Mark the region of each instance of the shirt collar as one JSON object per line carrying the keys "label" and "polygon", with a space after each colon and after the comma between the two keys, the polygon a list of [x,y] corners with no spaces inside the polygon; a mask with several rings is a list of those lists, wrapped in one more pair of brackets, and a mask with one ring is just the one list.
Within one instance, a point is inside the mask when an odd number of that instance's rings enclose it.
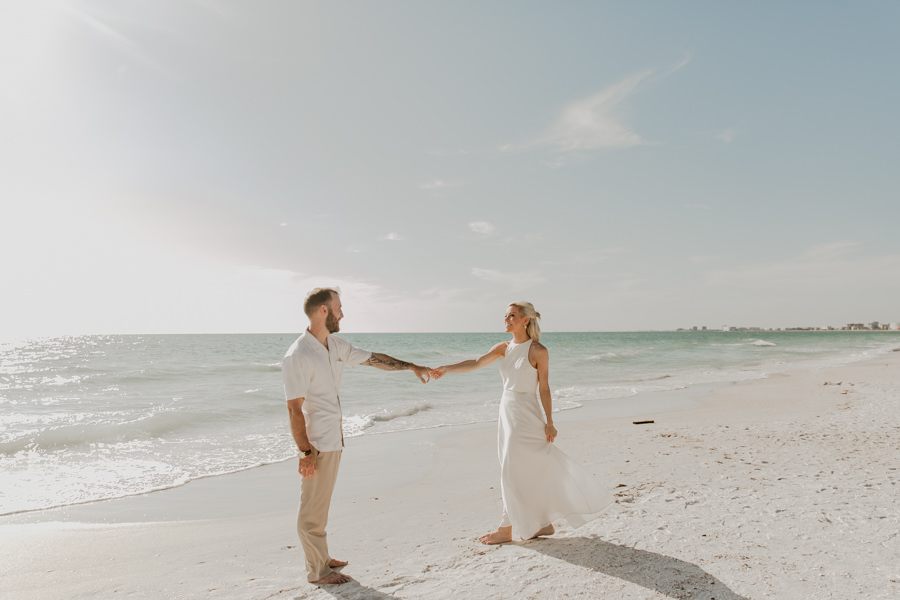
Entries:
{"label": "shirt collar", "polygon": [[324,346],[307,328],[301,336],[301,338],[307,346],[315,351],[320,352],[324,352],[329,353],[329,348],[333,345],[329,343],[329,347]]}

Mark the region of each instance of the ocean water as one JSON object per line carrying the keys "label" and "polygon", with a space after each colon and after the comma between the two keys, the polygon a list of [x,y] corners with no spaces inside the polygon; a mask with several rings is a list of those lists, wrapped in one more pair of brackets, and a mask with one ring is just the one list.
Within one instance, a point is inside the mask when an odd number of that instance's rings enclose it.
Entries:
{"label": "ocean water", "polygon": [[[296,451],[289,432],[280,371],[280,359],[298,334],[257,335],[130,335],[47,338],[0,344],[0,515],[119,497],[179,486],[194,479],[232,472],[294,457]],[[631,397],[639,393],[679,389],[698,384],[756,379],[788,370],[855,362],[900,348],[900,335],[892,332],[651,332],[643,333],[546,333],[542,340],[551,354],[550,382],[556,410],[576,410],[581,405]],[[424,386],[409,372],[387,372],[362,366],[345,371],[341,393],[347,437],[497,420],[501,382],[495,365],[470,374],[452,375]],[[475,357],[507,337],[503,334],[340,334],[358,346],[431,367]]]}

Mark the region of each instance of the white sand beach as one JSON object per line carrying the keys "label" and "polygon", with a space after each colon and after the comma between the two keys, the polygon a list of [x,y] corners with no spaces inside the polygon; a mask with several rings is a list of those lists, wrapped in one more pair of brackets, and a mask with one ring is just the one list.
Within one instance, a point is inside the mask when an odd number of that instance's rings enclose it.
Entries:
{"label": "white sand beach", "polygon": [[[500,514],[495,424],[419,431],[351,439],[345,452],[329,528],[329,542],[333,556],[351,561],[344,571],[356,580],[341,586],[316,587],[305,582],[302,553],[293,527],[300,482],[293,461],[194,482],[180,488],[136,497],[8,517],[0,519],[0,596],[5,600],[93,598],[363,599],[554,598],[679,599],[900,598],[900,352],[846,367],[794,372],[768,379],[722,386],[705,394],[684,410],[596,420],[591,406],[559,415],[559,445],[615,490],[617,501],[601,517],[574,531],[559,523],[554,537],[486,548],[475,537],[495,528]],[[653,419],[654,424],[632,425],[638,419]]]}

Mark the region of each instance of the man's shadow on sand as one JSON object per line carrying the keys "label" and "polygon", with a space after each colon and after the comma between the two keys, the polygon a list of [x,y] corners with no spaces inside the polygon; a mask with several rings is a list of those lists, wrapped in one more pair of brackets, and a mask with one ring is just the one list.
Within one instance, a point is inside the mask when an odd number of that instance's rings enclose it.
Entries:
{"label": "man's shadow on sand", "polygon": [[386,594],[374,589],[364,586],[354,579],[349,582],[344,584],[336,585],[316,586],[321,590],[340,600],[397,600],[397,597]]}
{"label": "man's shadow on sand", "polygon": [[750,600],[731,590],[723,583],[696,565],[667,556],[611,543],[598,538],[576,537],[572,538],[544,538],[520,544],[524,548],[579,566],[630,582],[673,598],[699,600]]}

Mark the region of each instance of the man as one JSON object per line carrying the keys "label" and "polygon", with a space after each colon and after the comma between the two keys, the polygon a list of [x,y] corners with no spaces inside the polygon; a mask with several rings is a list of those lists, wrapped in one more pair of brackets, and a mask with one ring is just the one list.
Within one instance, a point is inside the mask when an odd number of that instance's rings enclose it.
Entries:
{"label": "man", "polygon": [[316,288],[308,294],[304,303],[304,311],[309,320],[309,328],[291,345],[282,362],[282,372],[292,434],[299,451],[299,472],[302,476],[300,504],[297,521],[297,529],[305,555],[309,582],[320,584],[339,584],[351,581],[350,577],[334,570],[349,563],[331,558],[328,551],[325,530],[332,493],[336,479],[343,445],[342,420],[339,391],[343,368],[363,364],[386,370],[411,370],[424,384],[430,379],[430,369],[399,360],[386,355],[363,350],[332,334],[339,331],[339,323],[343,316],[339,292],[329,288]]}

